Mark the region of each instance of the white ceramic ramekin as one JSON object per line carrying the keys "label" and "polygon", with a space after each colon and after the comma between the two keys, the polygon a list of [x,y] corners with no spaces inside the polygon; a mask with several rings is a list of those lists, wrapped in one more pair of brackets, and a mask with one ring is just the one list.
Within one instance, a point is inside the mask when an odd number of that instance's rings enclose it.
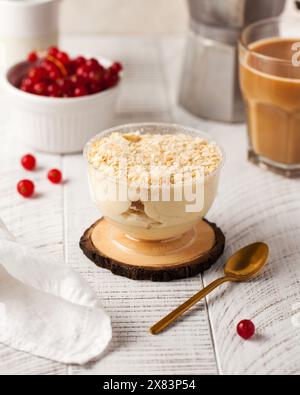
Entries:
{"label": "white ceramic ramekin", "polygon": [[[55,154],[65,154],[74,153],[82,151],[86,142],[99,131],[104,130],[113,126],[113,119],[116,102],[122,81],[122,79],[116,87],[93,95],[77,98],[55,98],[43,97],[23,92],[16,87],[17,81],[27,63],[23,62],[11,67],[7,72],[4,83],[5,89],[8,94],[11,105],[11,128],[17,139],[36,150]],[[101,61],[105,66],[109,66],[111,62],[101,59]]]}

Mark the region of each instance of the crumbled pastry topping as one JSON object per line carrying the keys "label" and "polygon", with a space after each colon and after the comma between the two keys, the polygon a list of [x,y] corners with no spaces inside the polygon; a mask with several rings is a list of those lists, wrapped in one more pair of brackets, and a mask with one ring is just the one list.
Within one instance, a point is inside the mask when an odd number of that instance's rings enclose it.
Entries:
{"label": "crumbled pastry topping", "polygon": [[95,169],[106,172],[110,170],[110,175],[119,176],[126,166],[127,181],[135,183],[148,181],[151,175],[153,179],[153,166],[156,169],[161,169],[161,174],[154,173],[159,177],[165,177],[167,168],[168,175],[171,177],[173,183],[175,183],[178,175],[182,176],[189,170],[194,178],[199,170],[204,176],[213,173],[219,166],[222,159],[222,154],[220,149],[214,142],[210,142],[200,137],[196,137],[186,134],[142,134],[139,132],[128,134],[124,134],[116,132],[108,136],[94,140],[91,144],[87,153],[88,161]]}

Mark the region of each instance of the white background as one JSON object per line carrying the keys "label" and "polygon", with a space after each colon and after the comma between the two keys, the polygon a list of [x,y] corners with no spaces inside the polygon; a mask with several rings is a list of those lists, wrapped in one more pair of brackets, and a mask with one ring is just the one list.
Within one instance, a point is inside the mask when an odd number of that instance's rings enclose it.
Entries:
{"label": "white background", "polygon": [[[185,0],[63,0],[61,25],[64,32],[71,33],[87,33],[112,34],[149,34],[172,33],[181,33],[187,30],[188,24],[188,14]],[[294,8],[294,0],[287,0],[289,9]]]}

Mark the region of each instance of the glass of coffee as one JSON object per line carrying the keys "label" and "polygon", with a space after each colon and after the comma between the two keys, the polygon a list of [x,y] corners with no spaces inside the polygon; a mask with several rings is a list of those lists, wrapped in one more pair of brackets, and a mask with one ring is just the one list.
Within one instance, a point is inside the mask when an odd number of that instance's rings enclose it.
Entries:
{"label": "glass of coffee", "polygon": [[240,42],[240,81],[246,107],[249,137],[249,159],[253,162],[288,177],[300,177],[300,28],[300,18],[274,18],[258,22],[247,27],[242,34]]}

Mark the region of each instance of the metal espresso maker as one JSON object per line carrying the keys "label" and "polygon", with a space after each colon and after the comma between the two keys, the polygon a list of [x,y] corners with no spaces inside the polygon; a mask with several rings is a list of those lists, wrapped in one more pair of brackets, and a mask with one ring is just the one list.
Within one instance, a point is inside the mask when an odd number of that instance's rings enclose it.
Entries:
{"label": "metal espresso maker", "polygon": [[242,122],[244,118],[244,108],[239,86],[238,73],[238,43],[239,37],[244,27],[253,22],[266,18],[278,16],[283,12],[286,0],[188,0],[191,19],[190,26],[190,32],[188,38],[179,93],[179,104],[196,116],[206,119],[224,122]]}

